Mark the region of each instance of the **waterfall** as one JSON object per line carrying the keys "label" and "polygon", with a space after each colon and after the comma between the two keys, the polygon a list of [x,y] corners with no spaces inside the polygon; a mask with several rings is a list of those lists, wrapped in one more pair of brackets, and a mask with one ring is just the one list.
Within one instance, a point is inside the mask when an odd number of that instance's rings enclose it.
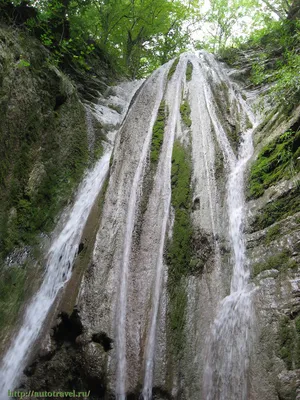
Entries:
{"label": "waterfall", "polygon": [[153,80],[159,79],[159,89],[157,92],[155,103],[147,134],[144,141],[141,154],[134,176],[131,188],[127,212],[122,258],[120,268],[120,282],[118,304],[116,318],[116,346],[117,358],[116,391],[118,400],[124,400],[126,397],[126,323],[127,301],[128,273],[130,259],[135,218],[137,207],[137,203],[139,195],[139,188],[143,174],[151,140],[153,128],[158,110],[163,94],[163,86],[166,70],[166,66],[155,73],[147,84],[151,86]]}
{"label": "waterfall", "polygon": [[91,209],[100,191],[108,171],[111,149],[109,149],[97,163],[93,169],[87,173],[79,188],[74,204],[63,228],[59,235],[55,238],[48,252],[45,274],[42,285],[27,307],[20,330],[14,339],[3,360],[0,372],[0,396],[1,400],[7,399],[8,390],[13,390],[17,384],[25,365],[32,346],[38,337],[48,312],[53,304],[58,293],[71,276],[73,262],[78,251],[78,247],[84,227]]}
{"label": "waterfall", "polygon": [[169,112],[169,118],[167,122],[164,134],[164,142],[162,147],[162,151],[156,173],[154,192],[164,203],[163,212],[161,216],[161,230],[159,252],[157,256],[155,281],[152,295],[153,297],[150,321],[150,326],[145,353],[145,371],[142,395],[144,400],[151,400],[152,396],[153,377],[155,345],[156,337],[157,319],[160,300],[162,287],[163,261],[163,256],[165,244],[165,240],[171,200],[171,184],[170,186],[171,170],[172,154],[176,128],[180,117],[179,109],[181,101],[181,93],[182,81],[186,66],[186,62],[181,58],[173,77],[169,83],[166,95],[166,102]]}
{"label": "waterfall", "polygon": [[[146,81],[131,107],[117,136],[108,189],[93,254],[92,276],[83,279],[78,305],[86,333],[105,332],[116,344],[99,362],[106,371],[105,382],[108,395],[123,400],[141,390],[140,396],[145,400],[151,400],[153,388],[158,387],[178,399],[182,395],[174,393],[179,389],[183,390],[183,397],[191,400],[198,399],[201,391],[205,400],[246,400],[253,313],[245,241],[243,230],[245,213],[244,178],[247,163],[253,153],[252,138],[253,128],[245,129],[247,119],[255,120],[239,90],[229,79],[225,70],[212,56],[204,52],[181,55],[175,71],[171,71],[172,61],[161,67]],[[44,279],[39,290],[27,307],[22,326],[4,358],[0,372],[0,397],[7,400],[7,391],[14,389],[25,365],[32,345],[38,337],[48,312],[60,290],[71,275],[71,269],[84,225],[109,168],[110,149],[86,176],[80,187],[73,207],[60,234],[55,238],[49,251]],[[198,240],[197,248],[192,255],[201,266],[195,271],[189,264],[181,277],[186,303],[183,315],[186,342],[178,360],[170,351],[167,336],[168,315],[165,304],[161,308],[161,301],[169,296],[164,280],[168,273],[165,257],[167,236],[172,241],[172,233],[169,225],[172,194],[171,181],[173,146],[177,138],[184,147],[188,144],[192,164],[191,173],[191,193],[198,202],[184,207],[191,213],[192,240]],[[148,164],[154,125],[163,99],[166,105],[163,140],[155,167]],[[236,116],[230,109],[225,116],[220,114],[233,102],[242,121],[242,134],[239,149],[235,151],[224,124]],[[225,236],[229,236],[232,258],[230,265],[232,272],[230,294],[225,298],[227,285],[222,280],[224,276],[222,246],[228,244]],[[190,107],[191,127],[181,125],[181,107],[184,99]],[[228,104],[216,105],[215,87],[228,91]],[[199,382],[190,391],[185,388],[187,374]],[[185,80],[188,62],[193,68],[191,82]],[[194,305],[202,295],[201,288],[206,290],[204,304]],[[217,175],[216,164],[219,153],[223,170]],[[108,104],[104,103],[93,108],[100,115]],[[206,334],[205,358],[201,358],[205,339],[197,339]],[[105,122],[109,125],[115,114],[111,111]],[[182,370],[189,364],[188,371]]]}
{"label": "waterfall", "polygon": [[[92,207],[101,189],[109,170],[109,164],[112,152],[113,144],[118,127],[120,126],[126,115],[132,98],[141,85],[143,81],[135,81],[131,82],[124,82],[113,88],[115,95],[106,99],[99,94],[99,105],[86,105],[86,120],[88,133],[89,145],[93,146],[94,135],[93,126],[91,118],[92,114],[103,125],[108,124],[107,141],[104,145],[104,154],[96,163],[92,169],[87,172],[78,188],[72,209],[63,213],[61,220],[58,225],[58,233],[54,232],[54,238],[46,257],[46,265],[42,285],[27,306],[20,330],[14,338],[0,365],[0,396],[1,400],[7,399],[8,390],[13,390],[18,383],[32,349],[32,346],[38,337],[48,314],[59,292],[71,277],[73,263],[78,252],[79,242]],[[120,114],[113,110],[108,105],[117,103],[122,110]],[[97,112],[100,107],[101,112]]]}
{"label": "waterfall", "polygon": [[[206,400],[220,400],[235,399],[246,400],[248,395],[248,374],[252,329],[253,312],[252,307],[252,287],[249,283],[249,271],[247,266],[245,242],[243,231],[243,227],[245,215],[244,180],[245,168],[253,152],[252,137],[253,128],[244,130],[237,159],[228,150],[228,143],[222,146],[226,155],[229,168],[229,174],[227,184],[227,206],[229,221],[229,234],[233,253],[232,257],[233,269],[230,294],[222,300],[212,327],[211,333],[207,343],[207,352],[204,379],[204,395]],[[247,115],[254,121],[252,113],[240,97],[239,100]],[[212,116],[216,130],[220,133],[222,128],[214,112]]]}

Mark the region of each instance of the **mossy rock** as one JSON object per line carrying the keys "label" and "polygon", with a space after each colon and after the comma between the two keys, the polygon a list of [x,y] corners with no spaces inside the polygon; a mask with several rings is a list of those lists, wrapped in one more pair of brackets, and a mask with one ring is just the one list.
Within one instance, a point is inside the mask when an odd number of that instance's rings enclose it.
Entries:
{"label": "mossy rock", "polygon": [[157,163],[159,158],[160,152],[163,142],[165,125],[165,121],[167,116],[166,107],[165,101],[163,100],[160,104],[157,116],[155,123],[153,127],[153,132],[152,136],[151,149],[150,157],[151,163]]}
{"label": "mossy rock", "polygon": [[282,194],[279,198],[266,204],[258,213],[250,224],[251,232],[258,231],[264,229],[269,226],[294,214],[300,211],[300,203],[299,199],[300,193],[300,186],[297,186],[286,193]]}
{"label": "mossy rock", "polygon": [[[38,42],[24,32],[1,28],[0,35],[3,44],[1,52],[3,81],[0,90],[0,138],[4,145],[0,148],[0,184],[1,188],[0,199],[1,212],[0,217],[0,252],[3,259],[14,247],[35,243],[41,233],[52,229],[59,212],[70,199],[75,188],[92,158],[88,153],[87,132],[84,107],[80,102],[73,84],[61,71],[49,64],[46,51]],[[27,60],[26,64],[20,64],[20,60]]]}
{"label": "mossy rock", "polygon": [[172,80],[171,79],[173,76],[176,70],[178,64],[180,60],[179,56],[178,58],[176,58],[171,67],[168,73],[168,77],[167,75],[168,80]]}
{"label": "mossy rock", "polygon": [[263,148],[259,154],[257,159],[251,168],[249,181],[248,196],[247,194],[248,199],[258,198],[262,195],[266,189],[283,179],[287,179],[297,174],[300,170],[300,161],[298,158],[300,155],[300,131],[296,132],[289,130]]}
{"label": "mossy rock", "polygon": [[185,277],[193,271],[190,264],[192,257],[192,243],[191,241],[193,232],[190,215],[192,204],[191,181],[191,161],[189,152],[177,139],[173,147],[171,179],[172,191],[172,203],[175,213],[175,217],[173,229],[173,236],[167,247],[168,280],[169,310],[168,316],[170,332],[170,338],[172,342],[172,346],[177,357],[180,357],[185,340],[184,337],[185,316],[187,300],[187,295],[185,285]]}
{"label": "mossy rock", "polygon": [[287,370],[294,370],[299,369],[300,363],[300,317],[298,316],[293,320],[287,316],[283,316],[279,322],[278,339],[279,337],[278,346],[278,355],[285,363]]}
{"label": "mossy rock", "polygon": [[188,82],[192,80],[193,68],[193,64],[189,61],[188,60],[186,71],[186,81]]}
{"label": "mossy rock", "polygon": [[191,109],[189,103],[187,99],[185,99],[182,103],[180,107],[180,113],[183,121],[185,125],[189,128],[190,128],[192,124],[191,115]]}
{"label": "mossy rock", "polygon": [[279,225],[275,225],[275,226],[269,228],[266,234],[265,239],[266,244],[268,244],[277,239],[280,235],[280,227]]}
{"label": "mossy rock", "polygon": [[[49,63],[48,54],[38,42],[24,31],[0,27],[0,57],[1,61],[0,76],[0,139],[2,144],[0,152],[0,269],[1,293],[5,294],[0,300],[0,323],[8,326],[14,322],[21,304],[24,300],[24,291],[29,293],[27,281],[31,278],[34,283],[38,275],[38,271],[31,272],[31,267],[38,268],[36,260],[8,268],[3,261],[13,249],[27,247],[31,249],[37,247],[44,233],[51,232],[63,208],[72,200],[75,190],[82,178],[85,170],[95,161],[95,155],[89,153],[88,147],[85,109],[80,100],[75,87],[71,80],[54,66]],[[100,135],[97,141],[97,156],[102,152]]]}
{"label": "mossy rock", "polygon": [[285,272],[289,269],[297,268],[297,264],[295,260],[291,259],[291,252],[288,250],[283,250],[283,251],[279,253],[268,258],[266,261],[254,264],[253,268],[252,269],[252,277],[255,277],[262,272],[267,270],[276,269],[280,271],[281,272]]}

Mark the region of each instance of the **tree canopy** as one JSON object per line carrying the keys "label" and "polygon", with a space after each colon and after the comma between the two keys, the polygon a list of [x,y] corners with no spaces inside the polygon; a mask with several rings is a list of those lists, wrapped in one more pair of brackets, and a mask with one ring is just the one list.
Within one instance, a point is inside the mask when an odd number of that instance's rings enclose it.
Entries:
{"label": "tree canopy", "polygon": [[[138,0],[2,0],[0,11],[20,25],[26,25],[51,51],[54,60],[58,63],[73,62],[85,69],[89,69],[88,57],[97,51],[123,74],[134,78],[147,75],[157,67],[187,50],[198,48],[204,48],[215,53],[222,53],[225,49],[243,46],[247,43],[253,43],[271,32],[282,37],[288,53],[285,58],[289,60],[299,53],[299,26],[300,0]],[[12,12],[11,7],[17,8],[18,12]],[[292,64],[298,63],[298,59],[294,58]],[[270,36],[269,43],[273,40]]]}

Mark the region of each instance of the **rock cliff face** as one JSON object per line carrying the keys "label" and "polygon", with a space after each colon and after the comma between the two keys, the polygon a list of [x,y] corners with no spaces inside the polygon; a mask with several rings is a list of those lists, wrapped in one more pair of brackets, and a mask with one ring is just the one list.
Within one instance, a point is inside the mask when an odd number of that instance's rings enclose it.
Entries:
{"label": "rock cliff face", "polygon": [[[84,242],[75,265],[85,264],[81,274],[71,278],[57,308],[60,314],[49,323],[42,336],[39,350],[32,355],[19,386],[36,391],[73,389],[91,391],[89,398],[96,399],[168,399],[192,400],[205,399],[267,400],[300,399],[300,271],[299,129],[300,107],[287,116],[281,109],[271,112],[268,108],[255,118],[252,107],[258,94],[245,91],[233,78],[236,74],[204,52],[196,55],[185,54],[157,70],[139,89],[117,134],[108,179],[99,197],[100,207],[94,216],[98,219],[93,229],[96,242],[88,245],[88,256]],[[93,115],[103,115],[103,110],[114,100],[112,96],[96,105],[89,103],[90,113],[85,120],[77,110],[74,117],[83,123],[84,164],[97,155],[97,133],[89,127]],[[69,95],[65,94],[64,101],[52,97],[54,118],[66,119],[75,106],[84,113],[84,109],[69,81]],[[25,193],[36,193],[47,164],[40,155],[30,166],[24,189]],[[111,109],[102,119],[102,126],[112,127],[115,120]],[[72,148],[56,148],[64,163]],[[65,80],[56,69],[53,78],[59,86]],[[222,313],[230,319],[219,330]],[[23,62],[20,71],[27,76],[30,70]],[[90,218],[86,230],[93,224]],[[62,131],[55,127],[55,135]],[[114,109],[119,105],[115,98]],[[221,331],[221,341],[216,340]]]}
{"label": "rock cliff face", "polygon": [[38,269],[39,254],[33,254],[32,246],[42,232],[49,232],[54,226],[54,222],[59,210],[66,205],[76,185],[80,180],[91,156],[88,150],[88,141],[84,107],[80,101],[73,83],[57,69],[49,65],[47,61],[48,55],[38,43],[22,31],[15,30],[2,26],[0,30],[0,102],[1,170],[0,221],[1,265],[8,254],[9,269],[1,267],[1,339],[4,339],[9,327],[16,317],[16,312],[20,305],[26,298]]}
{"label": "rock cliff face", "polygon": [[[101,155],[106,142],[111,140],[107,135],[108,130],[120,123],[123,105],[114,92],[104,82],[106,78],[104,72],[101,81],[95,77],[89,77],[90,89],[84,88],[82,78],[77,82],[51,64],[50,56],[40,43],[23,30],[10,28],[1,24],[0,29],[0,169],[0,293],[0,313],[1,339],[0,352],[9,338],[9,334],[21,307],[37,288],[39,284],[38,276],[43,272],[43,257],[50,243],[50,233],[57,224],[61,211],[72,204],[75,190],[82,178],[86,169],[92,166]],[[105,93],[107,100],[100,106],[93,103],[95,92],[98,100],[100,93]],[[101,114],[97,118],[95,106]]]}
{"label": "rock cliff face", "polygon": [[256,292],[254,297],[257,332],[253,355],[251,372],[252,384],[251,399],[300,399],[299,339],[300,335],[299,302],[299,266],[300,256],[299,252],[300,226],[299,213],[300,209],[299,174],[300,167],[299,158],[299,140],[300,108],[288,117],[279,111],[266,118],[254,136],[255,152],[249,173],[247,241],[248,255],[252,273],[252,279],[256,286]]}

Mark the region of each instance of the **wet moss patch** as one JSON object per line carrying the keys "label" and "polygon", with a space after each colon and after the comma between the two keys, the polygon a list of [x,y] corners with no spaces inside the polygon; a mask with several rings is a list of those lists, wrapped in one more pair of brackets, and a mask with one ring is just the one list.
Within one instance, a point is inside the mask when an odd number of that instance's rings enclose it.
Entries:
{"label": "wet moss patch", "polygon": [[150,157],[151,163],[157,163],[159,158],[161,147],[163,142],[164,134],[165,123],[167,115],[166,112],[166,105],[164,99],[160,104],[157,116],[156,121],[153,127],[153,132],[151,146],[151,150]]}
{"label": "wet moss patch", "polygon": [[269,187],[282,179],[291,177],[300,171],[300,160],[297,158],[300,157],[300,131],[296,132],[289,130],[263,148],[259,154],[257,159],[251,168],[250,175],[248,195],[249,199],[260,197],[268,187]]}
{"label": "wet moss patch", "polygon": [[291,259],[291,252],[288,250],[283,250],[283,251],[275,255],[268,258],[265,262],[257,263],[253,266],[252,273],[252,277],[254,277],[266,270],[276,269],[280,271],[280,272],[284,272],[292,268],[296,268],[297,264],[295,260]]}
{"label": "wet moss patch", "polygon": [[178,64],[180,60],[179,56],[178,58],[176,58],[171,67],[168,73],[168,80],[172,80],[171,79],[173,76],[176,70]]}
{"label": "wet moss patch", "polygon": [[266,234],[265,241],[267,245],[279,237],[280,233],[280,227],[279,225],[275,225],[275,226],[269,228],[269,229]]}
{"label": "wet moss patch", "polygon": [[169,268],[168,281],[169,307],[169,325],[172,343],[175,354],[179,356],[182,350],[184,342],[184,330],[186,314],[186,309],[187,297],[184,279],[189,272],[189,266],[192,253],[192,227],[190,215],[192,204],[191,181],[191,164],[190,155],[188,151],[179,141],[175,141],[173,150],[172,163],[171,183],[172,187],[172,203],[175,213],[175,217],[172,241],[168,244],[167,253],[167,263]]}
{"label": "wet moss patch", "polygon": [[294,321],[287,316],[285,316],[280,319],[279,323],[278,338],[279,336],[278,347],[278,354],[280,358],[284,361],[287,369],[292,370],[299,369],[300,365],[300,316],[296,317]]}
{"label": "wet moss patch", "polygon": [[188,60],[186,71],[186,81],[188,82],[192,80],[193,68],[193,64],[189,61]]}
{"label": "wet moss patch", "polygon": [[295,332],[292,326],[288,317],[283,317],[280,322],[279,325],[279,347],[280,345],[279,354],[280,358],[284,361],[288,370],[291,370],[293,365],[293,356],[295,336]]}
{"label": "wet moss patch", "polygon": [[190,128],[192,124],[191,115],[191,109],[189,103],[187,99],[185,99],[182,103],[180,107],[180,113],[183,121],[185,125],[189,128]]}
{"label": "wet moss patch", "polygon": [[267,227],[300,211],[300,203],[299,199],[300,193],[300,185],[299,185],[283,195],[277,199],[271,202],[266,204],[264,208],[260,210],[258,214],[251,223],[250,226],[252,232],[258,231]]}
{"label": "wet moss patch", "polygon": [[[41,137],[33,142],[30,137],[25,136],[19,152],[19,156],[15,162],[12,172],[12,178],[9,184],[7,207],[11,212],[10,217],[6,221],[2,239],[2,250],[5,255],[16,246],[34,243],[39,233],[51,231],[54,225],[56,215],[65,205],[76,185],[80,180],[88,164],[88,149],[84,123],[78,125],[78,119],[71,120],[73,113],[81,114],[84,122],[84,114],[80,106],[74,105],[70,115],[69,128],[72,129],[73,134],[66,146],[64,157],[60,158],[59,147],[60,139],[54,135],[43,140]],[[36,186],[31,191],[29,186],[35,166],[35,158],[33,148],[40,145],[43,141],[39,156],[41,168],[37,171]],[[59,134],[65,121],[65,116],[57,116],[54,120],[49,119],[49,124],[55,132]],[[40,136],[44,126],[40,126],[37,132]],[[68,114],[71,110],[63,110],[64,106],[61,106],[62,111]]]}
{"label": "wet moss patch", "polygon": [[17,314],[24,299],[25,292],[25,288],[26,270],[23,268],[15,266],[16,267],[12,267],[3,269],[0,273],[0,325],[1,331],[14,323]]}

